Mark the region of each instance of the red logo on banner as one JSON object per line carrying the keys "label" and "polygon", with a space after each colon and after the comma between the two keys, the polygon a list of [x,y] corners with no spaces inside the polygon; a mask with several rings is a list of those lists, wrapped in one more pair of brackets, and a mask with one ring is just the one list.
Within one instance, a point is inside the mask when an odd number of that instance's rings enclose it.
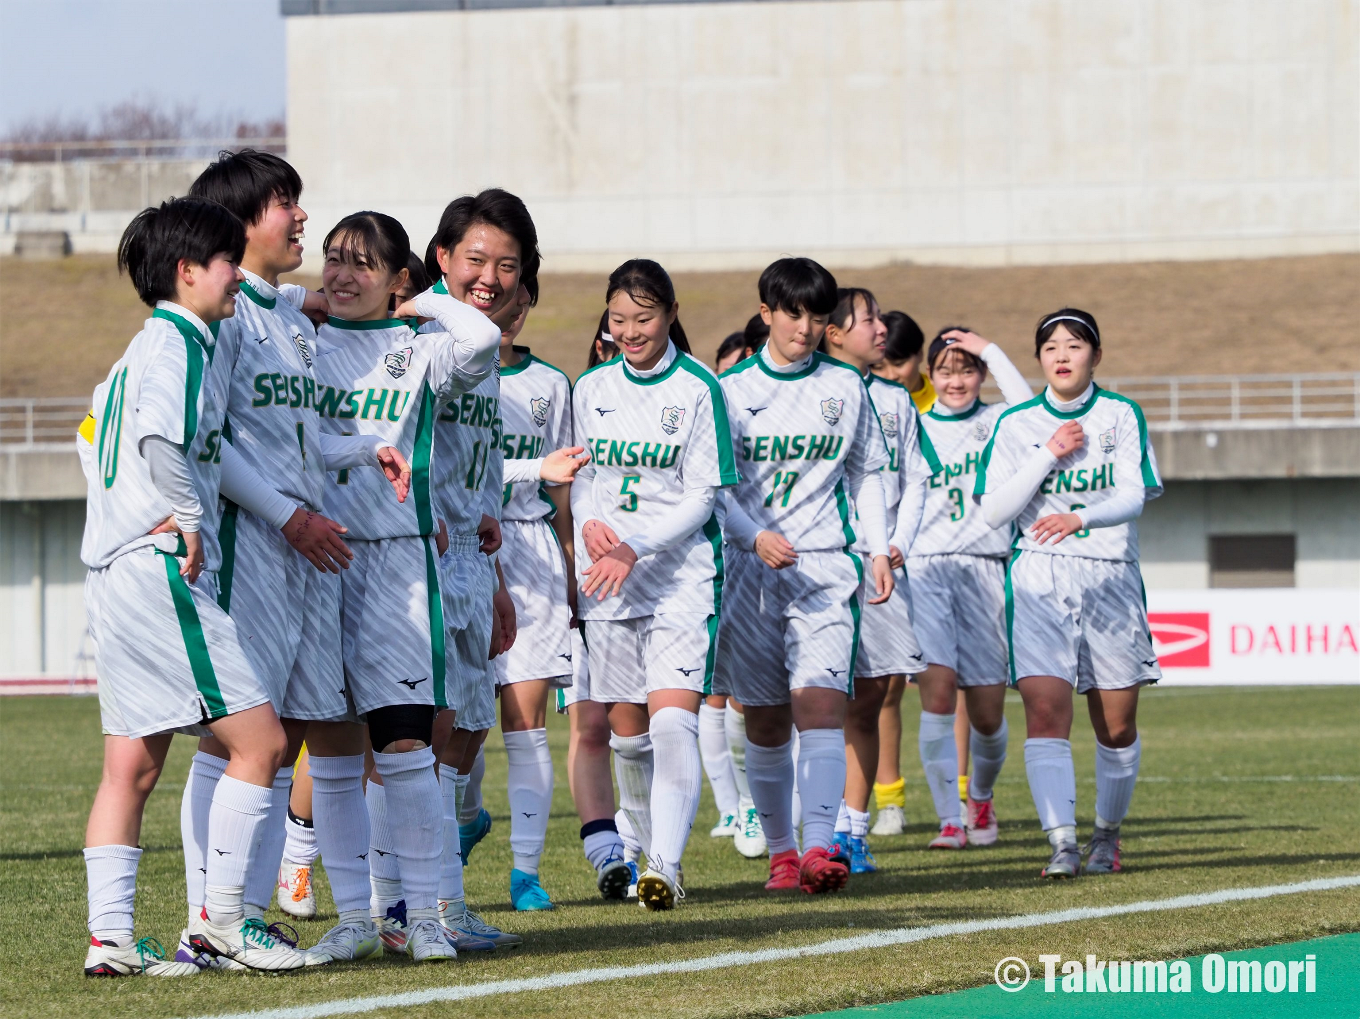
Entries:
{"label": "red logo on banner", "polygon": [[1149,621],[1154,645],[1160,664],[1165,667],[1209,668],[1210,664],[1209,625],[1209,613],[1162,613],[1149,613]]}

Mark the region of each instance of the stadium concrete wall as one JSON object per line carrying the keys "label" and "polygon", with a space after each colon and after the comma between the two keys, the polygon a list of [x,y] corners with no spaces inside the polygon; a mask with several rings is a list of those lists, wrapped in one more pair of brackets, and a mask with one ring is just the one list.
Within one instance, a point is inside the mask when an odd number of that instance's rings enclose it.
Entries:
{"label": "stadium concrete wall", "polygon": [[837,266],[912,261],[976,265],[1266,256],[1360,250],[1360,0],[1225,3],[1212,0],[809,0],[802,2],[721,2],[300,16],[287,19],[289,155],[305,178],[314,236],[351,211],[374,207],[400,217],[418,245],[430,236],[443,204],[459,194],[498,184],[524,196],[535,216],[550,270],[609,269],[627,256],[652,255],[674,268],[753,268],[784,252],[808,253]]}

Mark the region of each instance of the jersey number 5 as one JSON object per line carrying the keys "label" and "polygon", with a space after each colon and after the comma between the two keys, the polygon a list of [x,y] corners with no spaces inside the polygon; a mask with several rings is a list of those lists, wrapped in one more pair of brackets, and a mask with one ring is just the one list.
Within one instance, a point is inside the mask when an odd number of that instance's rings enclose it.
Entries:
{"label": "jersey number 5", "polygon": [[633,489],[634,485],[640,482],[640,474],[624,474],[622,478],[622,482],[620,491],[621,501],[619,505],[620,509],[627,512],[635,512],[638,505],[638,496]]}
{"label": "jersey number 5", "polygon": [[780,498],[780,488],[782,484],[782,497],[779,503],[781,507],[788,507],[792,490],[800,475],[799,471],[776,471],[774,475],[771,492],[766,497],[763,505],[767,508],[772,507],[776,498]]}

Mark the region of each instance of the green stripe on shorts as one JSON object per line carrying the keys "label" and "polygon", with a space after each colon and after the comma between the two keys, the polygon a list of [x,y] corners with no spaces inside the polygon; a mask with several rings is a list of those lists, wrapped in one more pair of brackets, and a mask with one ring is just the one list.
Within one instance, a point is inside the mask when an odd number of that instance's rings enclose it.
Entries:
{"label": "green stripe on shorts", "polygon": [[197,688],[204,701],[211,719],[215,720],[228,715],[208,652],[202,627],[189,585],[179,571],[178,559],[158,550],[164,561],[171,594],[194,680]]}
{"label": "green stripe on shorts", "polygon": [[431,643],[431,664],[434,701],[437,708],[442,709],[447,708],[445,630],[442,611],[442,596],[439,583],[438,566],[431,545],[433,539],[421,537],[421,541],[424,548],[427,574],[427,595]]}
{"label": "green stripe on shorts", "polygon": [[1022,550],[1016,549],[1006,567],[1004,585],[1005,607],[1005,617],[1008,647],[1008,660],[1011,686],[1017,686],[1016,667],[1015,663],[1013,627],[1014,621],[1014,597],[1012,581],[1012,568],[1022,553]]}
{"label": "green stripe on shorts", "polygon": [[218,579],[218,605],[230,615],[231,594],[234,572],[239,506],[235,503],[227,500],[219,528],[219,538],[222,562]]}
{"label": "green stripe on shorts", "polygon": [[[859,601],[859,588],[850,599],[850,608],[853,620],[853,633],[847,678],[847,695],[853,698],[855,666],[859,648],[861,628],[861,607]],[[864,581],[864,571],[861,557],[847,547],[845,551],[854,564],[861,588]]]}

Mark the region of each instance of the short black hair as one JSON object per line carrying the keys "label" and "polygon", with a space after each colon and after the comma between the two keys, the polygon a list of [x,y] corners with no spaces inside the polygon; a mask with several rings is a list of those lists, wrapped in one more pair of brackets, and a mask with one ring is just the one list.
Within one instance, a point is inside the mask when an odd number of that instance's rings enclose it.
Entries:
{"label": "short black hair", "polygon": [[765,322],[761,314],[756,312],[748,321],[743,331],[743,335],[747,345],[753,350],[759,350],[769,338],[770,328]]}
{"label": "short black hair", "polygon": [[483,223],[501,230],[516,240],[520,246],[521,280],[530,287],[531,297],[536,301],[538,272],[541,261],[535,225],[523,201],[509,192],[499,188],[490,188],[473,195],[465,195],[454,200],[446,206],[431,242],[427,248],[426,268],[432,280],[443,276],[436,257],[436,248],[452,250],[463,238],[470,227],[478,223]]}
{"label": "short black hair", "polygon": [[881,315],[887,328],[885,359],[890,362],[897,363],[906,361],[919,355],[924,345],[924,335],[919,325],[907,313],[894,309]]}
{"label": "short black hair", "polygon": [[837,305],[837,286],[834,276],[817,262],[805,257],[784,257],[769,265],[761,275],[758,286],[761,303],[772,311],[782,310],[791,315],[807,313],[818,315],[830,315]]}
{"label": "short black hair", "polygon": [[725,337],[719,347],[715,356],[715,365],[734,353],[743,353],[752,349],[748,343],[744,332],[734,332]]}
{"label": "short black hair", "polygon": [[226,207],[246,225],[252,225],[260,220],[274,199],[296,202],[302,193],[302,181],[296,170],[285,160],[275,154],[247,148],[236,151],[224,150],[219,152],[217,160],[206,167],[190,187],[190,195],[210,199]]}
{"label": "short black hair", "polygon": [[[670,276],[660,264],[650,259],[630,259],[615,269],[609,277],[605,299],[606,305],[617,292],[624,292],[640,306],[669,309],[677,304],[675,289]],[[669,330],[669,338],[677,348],[687,354],[692,352],[684,329],[677,315]],[[607,312],[602,321],[607,329],[608,321]]]}
{"label": "short black hair", "polygon": [[361,256],[395,274],[407,267],[411,252],[408,233],[394,217],[374,211],[362,211],[345,216],[325,237],[322,248],[323,258],[329,251],[334,240],[339,239],[341,254],[347,257]]}
{"label": "short black hair", "polygon": [[1089,343],[1094,350],[1100,350],[1101,340],[1097,323],[1093,315],[1082,310],[1068,307],[1060,309],[1043,317],[1036,327],[1035,354],[1037,358],[1042,348],[1059,325],[1064,325],[1074,337]]}
{"label": "short black hair", "polygon": [[419,294],[429,289],[432,284],[422,260],[414,252],[410,252],[408,256],[407,267],[413,294]]}
{"label": "short black hair", "polygon": [[939,330],[929,346],[925,360],[928,373],[933,373],[941,362],[946,353],[960,361],[964,366],[978,369],[984,377],[987,373],[986,364],[977,356],[955,345],[957,341],[944,339],[947,333],[955,331],[972,333],[973,329],[964,325],[947,325]]}
{"label": "short black hair", "polygon": [[224,255],[237,264],[243,256],[246,242],[243,224],[233,213],[218,203],[199,197],[170,198],[158,207],[149,207],[135,216],[122,235],[116,256],[119,270],[128,274],[141,300],[150,307],[162,300],[172,300],[176,297],[178,266],[181,260],[206,267],[216,256]]}

